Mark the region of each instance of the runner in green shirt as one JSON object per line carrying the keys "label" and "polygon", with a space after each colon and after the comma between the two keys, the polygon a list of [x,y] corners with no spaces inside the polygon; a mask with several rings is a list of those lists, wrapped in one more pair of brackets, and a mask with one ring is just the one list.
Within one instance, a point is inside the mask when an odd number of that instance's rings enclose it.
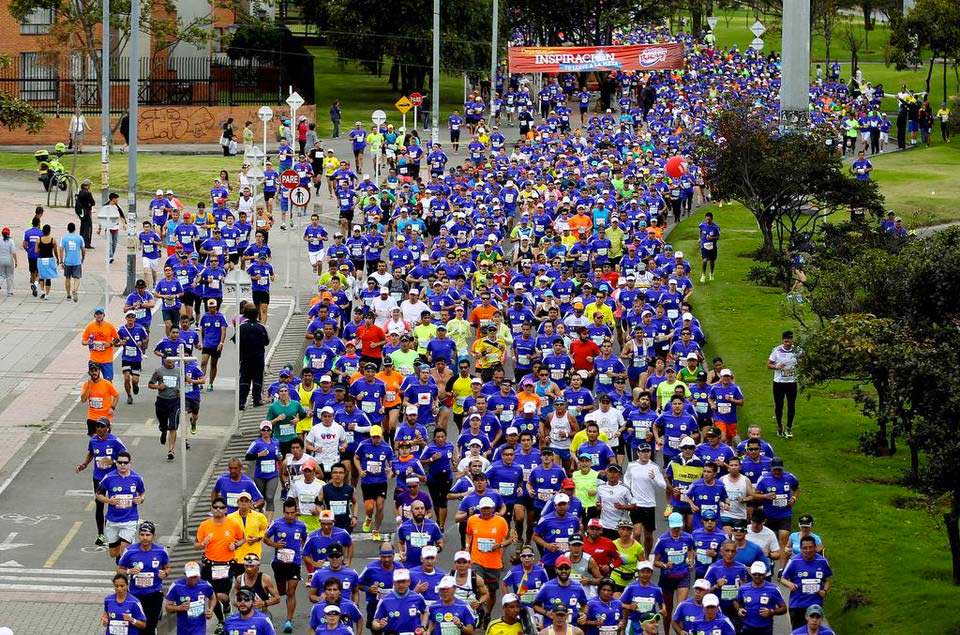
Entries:
{"label": "runner in green shirt", "polygon": [[291,399],[289,387],[281,386],[278,391],[278,398],[269,407],[266,418],[273,424],[273,436],[279,441],[281,453],[286,454],[289,450],[290,442],[297,437],[296,428],[297,422],[306,416],[306,412],[300,403]]}

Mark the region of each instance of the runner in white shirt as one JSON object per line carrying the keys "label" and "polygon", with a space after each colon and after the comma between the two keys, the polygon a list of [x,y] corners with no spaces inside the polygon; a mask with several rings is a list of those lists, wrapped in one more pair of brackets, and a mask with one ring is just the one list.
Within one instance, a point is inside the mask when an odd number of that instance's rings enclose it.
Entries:
{"label": "runner in white shirt", "polygon": [[[616,455],[616,450],[620,444],[619,438],[622,429],[625,425],[625,421],[620,411],[611,407],[611,400],[608,394],[604,394],[599,397],[599,409],[591,412],[585,416],[585,423],[596,422],[601,433],[605,434],[608,440],[607,443]],[[618,460],[616,456],[614,460]]]}
{"label": "runner in white shirt", "polygon": [[731,527],[733,520],[745,520],[747,516],[746,499],[753,495],[754,489],[750,479],[741,474],[741,462],[739,457],[733,456],[727,462],[728,473],[719,479],[726,491],[729,508],[721,514],[721,524],[724,529]]}
{"label": "runner in white shirt", "polygon": [[747,528],[746,540],[755,544],[762,549],[764,554],[774,563],[780,558],[780,545],[776,533],[772,530],[764,525],[764,516],[761,509],[755,509],[751,521]]}
{"label": "runner in white shirt", "polygon": [[398,309],[399,307],[396,301],[390,295],[389,288],[381,286],[379,289],[379,297],[375,298],[371,301],[371,307],[375,314],[376,318],[376,324],[383,328],[392,315],[394,309]]}
{"label": "runner in white shirt", "polygon": [[421,320],[421,316],[424,311],[430,312],[430,306],[420,300],[420,293],[418,289],[411,289],[408,293],[408,299],[400,303],[400,307],[403,320],[410,324],[416,324]]}
{"label": "runner in white shirt", "polygon": [[621,466],[615,463],[611,463],[606,470],[607,482],[599,481],[597,487],[597,504],[600,510],[600,519],[604,529],[616,532],[621,521],[625,519],[629,520],[631,511],[636,507],[629,488],[621,482],[622,470]]}
{"label": "runner in white shirt", "polygon": [[305,439],[307,452],[313,454],[319,464],[324,478],[329,478],[332,474],[333,465],[341,462],[341,454],[346,450],[347,442],[346,432],[341,424],[334,422],[334,411],[332,407],[326,406],[320,410],[320,423],[312,427]]}
{"label": "runner in white shirt", "polygon": [[[793,345],[793,331],[785,331],[782,335],[782,343],[773,349],[768,359],[767,368],[774,370],[773,391],[775,406],[775,413],[778,429],[778,436],[792,438],[797,393],[796,370],[796,360],[797,352]],[[785,431],[782,420],[784,398],[787,403],[787,425]]]}
{"label": "runner in white shirt", "polygon": [[319,516],[320,510],[318,502],[322,497],[322,489],[325,483],[320,479],[316,477],[317,465],[315,461],[309,460],[301,466],[303,479],[292,485],[287,496],[296,500],[298,504],[298,515],[310,532],[319,529]]}
{"label": "runner in white shirt", "polygon": [[637,541],[642,531],[642,540],[646,554],[652,553],[654,541],[654,533],[656,529],[656,500],[657,492],[665,492],[666,483],[659,465],[651,460],[652,452],[651,446],[646,442],[638,444],[638,458],[627,465],[624,476],[624,483],[630,490],[635,507],[631,514],[631,519],[634,524],[634,531]]}

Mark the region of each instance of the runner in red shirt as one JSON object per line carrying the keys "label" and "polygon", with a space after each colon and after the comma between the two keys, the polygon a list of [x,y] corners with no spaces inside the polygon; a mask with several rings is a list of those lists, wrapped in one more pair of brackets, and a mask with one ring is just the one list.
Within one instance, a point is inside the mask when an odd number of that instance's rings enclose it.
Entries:
{"label": "runner in red shirt", "polygon": [[573,361],[573,367],[575,371],[583,370],[587,371],[588,376],[584,381],[584,385],[589,389],[593,389],[594,373],[594,360],[601,352],[599,347],[594,341],[589,338],[587,328],[582,326],[579,330],[579,338],[571,343],[570,348],[570,355]]}
{"label": "runner in red shirt", "polygon": [[597,562],[602,577],[608,577],[611,570],[623,564],[617,548],[612,541],[602,535],[602,525],[599,518],[595,518],[588,521],[586,534],[584,538],[583,551]]}
{"label": "runner in red shirt", "polygon": [[366,362],[374,363],[379,368],[381,364],[383,353],[382,354],[383,347],[386,342],[386,335],[382,328],[381,328],[374,323],[375,315],[369,311],[364,314],[364,324],[356,329],[356,338],[360,341],[361,347],[361,366]]}

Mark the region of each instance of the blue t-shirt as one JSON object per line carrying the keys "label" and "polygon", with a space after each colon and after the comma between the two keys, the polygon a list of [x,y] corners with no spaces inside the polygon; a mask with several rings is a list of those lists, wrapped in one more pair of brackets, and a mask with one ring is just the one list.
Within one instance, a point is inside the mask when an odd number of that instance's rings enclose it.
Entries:
{"label": "blue t-shirt", "polygon": [[372,440],[368,439],[358,445],[355,455],[365,473],[362,480],[363,483],[372,484],[387,483],[387,468],[394,459],[394,454],[390,446],[384,441],[375,444]]}
{"label": "blue t-shirt", "polygon": [[452,604],[439,603],[431,607],[429,611],[428,621],[434,625],[435,631],[433,632],[441,633],[445,632],[444,625],[450,625],[446,628],[452,627],[454,633],[459,631],[459,627],[452,624],[454,617],[459,618],[463,625],[474,626],[476,623],[476,618],[472,610],[467,603],[460,599],[454,598]]}
{"label": "blue t-shirt", "polygon": [[713,586],[717,586],[720,580],[724,579],[724,583],[716,594],[719,598],[721,609],[731,609],[740,587],[750,583],[750,574],[748,568],[735,560],[728,568],[721,560],[711,565],[704,576]]}
{"label": "blue t-shirt", "polygon": [[104,600],[103,607],[108,619],[108,624],[103,632],[108,635],[114,632],[122,632],[128,635],[139,635],[140,629],[126,621],[124,615],[129,614],[138,621],[145,621],[146,617],[140,601],[130,592],[122,603],[117,601],[116,594],[110,594]]}
{"label": "blue t-shirt", "polygon": [[695,548],[692,536],[688,533],[681,531],[678,537],[674,537],[670,531],[666,531],[660,537],[654,547],[654,553],[661,562],[668,562],[673,565],[668,569],[661,569],[661,578],[665,577],[674,580],[687,578],[689,574],[689,568],[687,554]]}
{"label": "blue t-shirt", "polygon": [[98,436],[94,435],[88,440],[88,452],[92,455],[93,471],[93,480],[99,483],[108,474],[114,470],[114,460],[117,455],[127,449],[120,440],[112,434],[108,434],[106,438],[101,440]]}
{"label": "blue t-shirt", "polygon": [[105,519],[111,522],[117,523],[134,522],[139,519],[138,506],[133,500],[138,496],[142,496],[145,492],[144,482],[140,476],[131,470],[129,476],[123,476],[117,471],[111,472],[100,481],[98,489],[108,497],[118,499],[117,504],[108,504]]}
{"label": "blue t-shirt", "polygon": [[535,528],[534,533],[539,536],[548,544],[555,544],[561,548],[556,551],[544,551],[542,561],[544,566],[553,566],[557,559],[568,550],[570,537],[580,532],[580,519],[568,514],[562,518],[555,515],[541,519]]}
{"label": "blue t-shirt", "polygon": [[760,587],[755,586],[752,582],[745,585],[741,585],[738,591],[736,599],[740,606],[746,610],[746,616],[742,619],[745,626],[757,629],[770,628],[774,621],[773,617],[762,617],[759,612],[761,608],[765,608],[773,610],[785,604],[782,595],[777,587],[769,582],[764,581]]}
{"label": "blue t-shirt", "polygon": [[[583,587],[577,582],[571,581],[566,585],[561,585],[558,579],[552,579],[541,587],[534,600],[534,604],[541,606],[551,613],[555,605],[565,605],[570,613],[569,624],[575,624],[579,616],[580,608],[588,603]],[[544,626],[552,625],[552,619],[549,614],[543,617]]]}
{"label": "blue t-shirt", "polygon": [[274,563],[291,563],[299,566],[302,562],[303,546],[308,534],[305,524],[299,518],[290,523],[284,518],[280,518],[273,521],[265,535],[275,542],[283,541],[285,546],[276,548],[273,560]]}
{"label": "blue t-shirt", "polygon": [[799,483],[795,476],[789,472],[784,471],[780,478],[775,477],[772,472],[763,475],[757,483],[755,488],[758,494],[775,494],[774,500],[763,500],[763,511],[767,519],[784,519],[792,517],[792,508],[790,504],[790,500],[799,488]]}
{"label": "blue t-shirt", "polygon": [[252,501],[256,503],[263,500],[263,496],[252,479],[245,474],[240,474],[240,481],[233,481],[228,473],[218,477],[213,490],[227,502],[228,513],[232,513],[238,509],[238,498],[240,494],[245,492],[250,494]]}
{"label": "blue t-shirt", "polygon": [[276,632],[268,615],[255,609],[249,618],[244,618],[238,613],[233,613],[225,618],[224,629],[225,635],[275,635]]}
{"label": "blue t-shirt", "polygon": [[332,578],[339,580],[342,586],[344,598],[349,598],[357,587],[359,583],[359,574],[351,568],[344,566],[337,570],[334,570],[328,566],[315,569],[310,581],[310,586],[315,589],[320,593],[323,592],[326,581]]}
{"label": "blue t-shirt", "polygon": [[653,583],[644,586],[638,581],[634,581],[627,586],[619,600],[624,604],[636,604],[636,609],[628,612],[628,621],[634,625],[634,632],[638,632],[640,622],[655,612],[659,611],[664,603],[663,593],[659,586]]}
{"label": "blue t-shirt", "polygon": [[83,238],[79,235],[74,233],[69,233],[61,238],[60,246],[64,253],[63,264],[67,266],[74,266],[82,264],[82,253],[85,246]]}
{"label": "blue t-shirt", "polygon": [[144,550],[139,542],[128,547],[119,560],[118,565],[128,569],[140,568],[140,573],[131,575],[129,589],[132,594],[139,597],[152,593],[162,591],[163,581],[158,573],[169,563],[168,554],[162,546],[153,543],[149,549]]}
{"label": "blue t-shirt", "polygon": [[797,589],[790,593],[789,602],[789,609],[806,608],[814,604],[820,604],[824,599],[818,594],[824,587],[825,582],[833,575],[832,570],[826,558],[817,553],[812,560],[808,561],[801,556],[796,556],[790,559],[782,573],[783,579],[788,580],[797,586]]}
{"label": "blue t-shirt", "polygon": [[424,598],[418,593],[409,591],[401,597],[394,591],[389,591],[380,601],[375,610],[374,619],[386,619],[387,623],[383,630],[388,633],[393,632],[403,635],[411,635],[416,629],[421,627],[421,617],[426,610],[426,604]]}
{"label": "blue t-shirt", "polygon": [[191,586],[184,577],[172,583],[166,594],[166,599],[177,605],[187,602],[191,603],[188,612],[176,612],[176,626],[178,635],[206,635],[206,621],[205,612],[208,601],[215,593],[211,584],[207,581],[200,579],[196,584]]}
{"label": "blue t-shirt", "polygon": [[219,312],[214,314],[206,313],[199,318],[199,326],[202,336],[202,348],[215,348],[220,344],[222,335],[229,326],[224,316]]}
{"label": "blue t-shirt", "polygon": [[329,536],[325,535],[321,529],[316,530],[309,534],[303,549],[304,554],[310,557],[316,562],[329,560],[327,553],[329,548],[333,545],[340,545],[344,551],[353,544],[352,538],[349,532],[339,527],[333,527]]}

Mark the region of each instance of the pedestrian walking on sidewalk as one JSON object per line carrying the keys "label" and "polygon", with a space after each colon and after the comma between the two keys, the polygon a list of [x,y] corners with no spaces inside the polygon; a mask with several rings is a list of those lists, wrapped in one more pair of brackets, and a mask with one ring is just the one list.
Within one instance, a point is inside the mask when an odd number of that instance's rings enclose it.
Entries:
{"label": "pedestrian walking on sidewalk", "polygon": [[262,403],[264,369],[265,365],[265,352],[270,340],[267,330],[258,320],[260,311],[254,306],[250,306],[244,312],[245,321],[239,325],[240,363],[239,409],[244,410],[248,395],[252,392],[253,403],[256,408]]}
{"label": "pedestrian walking on sidewalk", "polygon": [[332,133],[332,138],[339,138],[340,136],[341,108],[339,100],[335,100],[331,106],[329,112],[333,128]]}

